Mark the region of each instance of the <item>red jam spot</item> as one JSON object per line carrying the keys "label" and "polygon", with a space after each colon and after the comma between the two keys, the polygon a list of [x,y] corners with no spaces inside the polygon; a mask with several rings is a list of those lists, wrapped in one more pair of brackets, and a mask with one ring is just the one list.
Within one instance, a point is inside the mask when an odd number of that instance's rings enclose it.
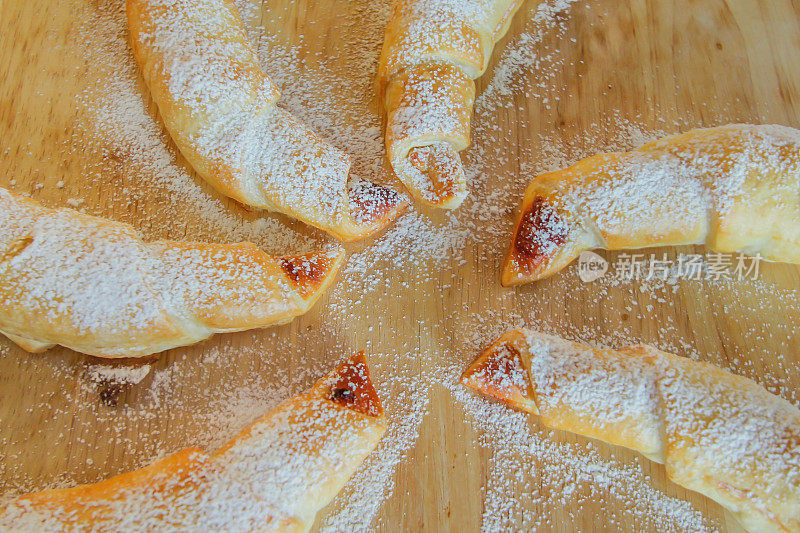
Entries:
{"label": "red jam spot", "polygon": [[542,197],[536,197],[521,219],[514,240],[514,246],[520,266],[532,268],[542,263],[553,255],[556,249],[565,243],[568,235],[568,227],[550,205],[546,203]]}
{"label": "red jam spot", "polygon": [[289,277],[296,285],[302,296],[305,297],[316,291],[322,283],[330,271],[332,261],[327,255],[314,253],[301,255],[284,257],[278,259],[279,264]]}
{"label": "red jam spot", "polygon": [[384,413],[379,398],[370,379],[369,370],[365,361],[363,351],[342,364],[331,374],[331,382],[328,396],[331,401],[364,414],[375,416],[380,416]]}

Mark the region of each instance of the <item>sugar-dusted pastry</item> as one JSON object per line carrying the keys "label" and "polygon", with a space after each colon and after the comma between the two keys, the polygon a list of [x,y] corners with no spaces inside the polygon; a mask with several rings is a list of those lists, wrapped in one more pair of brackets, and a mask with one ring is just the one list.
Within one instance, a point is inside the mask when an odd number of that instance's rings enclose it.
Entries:
{"label": "sugar-dusted pastry", "polygon": [[165,241],[144,242],[132,226],[82,214],[71,209],[48,209],[35,202],[0,188],[0,331],[28,351],[42,351],[57,344],[98,357],[138,357],[197,342],[215,333],[245,330],[287,322],[308,310],[332,281],[345,256],[342,249],[296,256],[271,257],[251,243],[223,244]]}
{"label": "sugar-dusted pastry", "polygon": [[219,450],[209,455],[196,447],[180,451],[137,471],[121,474],[99,483],[30,494],[17,498],[4,510],[0,510],[0,528],[4,531],[143,531],[234,531],[291,532],[308,531],[317,513],[331,501],[377,444],[387,428],[381,403],[371,382],[363,354],[358,354],[343,363],[306,393],[290,399],[245,430]]}
{"label": "sugar-dusted pastry", "polygon": [[281,212],[326,231],[344,242],[359,239],[386,227],[407,205],[409,201],[392,189],[350,177],[351,163],[349,156],[324,141],[276,103],[280,95],[279,90],[262,70],[257,53],[247,36],[233,0],[127,0],[127,12],[133,50],[147,85],[168,131],[182,153],[200,175],[220,192],[250,206]]}
{"label": "sugar-dusted pastry", "polygon": [[462,383],[540,417],[543,424],[629,448],[665,465],[668,477],[676,483],[714,499],[732,513],[750,532],[800,532],[800,410],[752,381],[708,364],[669,354],[643,344],[615,350],[598,349],[529,330],[516,330],[506,333],[485,350],[463,375]]}
{"label": "sugar-dusted pastry", "polygon": [[379,84],[387,111],[386,147],[389,160],[396,174],[417,199],[431,206],[453,209],[460,205],[468,193],[468,185],[459,154],[470,143],[470,121],[475,94],[475,80],[486,70],[494,44],[506,33],[512,17],[521,4],[521,0],[395,0],[387,29],[379,66]]}
{"label": "sugar-dusted pastry", "polygon": [[698,129],[652,142],[630,152],[602,154],[582,160],[569,168],[537,176],[527,190],[502,277],[503,285],[519,284],[543,278],[560,270],[584,251],[596,248],[617,249],[689,244],[703,244],[719,252],[742,252],[781,262],[800,263],[800,131],[786,127],[771,125],[730,125],[707,129]]}

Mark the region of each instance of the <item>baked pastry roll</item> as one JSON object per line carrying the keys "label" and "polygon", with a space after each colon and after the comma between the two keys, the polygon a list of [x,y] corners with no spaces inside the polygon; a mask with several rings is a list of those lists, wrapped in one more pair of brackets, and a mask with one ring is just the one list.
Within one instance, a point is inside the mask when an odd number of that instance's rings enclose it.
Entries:
{"label": "baked pastry roll", "polygon": [[281,93],[261,68],[258,56],[247,36],[233,0],[127,0],[127,13],[133,51],[166,127],[179,149],[200,176],[222,193],[250,206],[281,212],[328,232],[344,242],[359,239],[386,227],[408,204],[407,199],[388,187],[350,178],[351,162],[349,156],[324,141],[276,103]]}
{"label": "baked pastry roll", "polygon": [[308,531],[318,511],[328,505],[358,467],[377,445],[388,426],[362,354],[358,354],[316,383],[310,391],[288,400],[246,429],[218,451],[209,455],[196,447],[180,451],[139,470],[118,475],[100,483],[29,494],[14,500],[0,515],[0,529],[18,531],[242,531],[289,532]]}
{"label": "baked pastry roll", "polygon": [[468,194],[468,186],[459,154],[470,143],[470,121],[475,95],[475,80],[486,70],[493,47],[506,32],[514,14],[521,4],[521,0],[395,0],[387,30],[378,69],[379,84],[387,110],[386,147],[389,160],[396,174],[417,199],[428,205],[450,209],[457,208]]}
{"label": "baked pastry roll", "polygon": [[630,152],[602,154],[585,159],[566,169],[540,175],[528,187],[502,276],[503,285],[519,284],[543,278],[562,269],[582,252],[594,248],[617,249],[672,245],[701,244],[719,252],[742,252],[781,262],[800,263],[800,131],[786,127],[771,125],[729,125],[708,129],[698,129],[652,142]]}
{"label": "baked pastry roll", "polygon": [[597,349],[533,331],[517,330],[504,334],[478,357],[465,373],[461,383],[537,416],[548,427],[566,430],[629,448],[665,465],[668,477],[674,482],[712,498],[731,512],[750,532],[779,532],[800,531],[800,410],[751,381],[711,365],[666,353],[642,344],[615,350]]}
{"label": "baked pastry roll", "polygon": [[57,344],[98,357],[138,357],[197,342],[215,333],[245,330],[287,322],[308,310],[332,281],[345,256],[341,249],[295,256],[271,257],[251,243],[221,244],[167,241],[143,242],[138,232],[128,225],[82,214],[71,209],[48,209],[35,202],[0,188],[0,331],[27,351],[42,351]]}

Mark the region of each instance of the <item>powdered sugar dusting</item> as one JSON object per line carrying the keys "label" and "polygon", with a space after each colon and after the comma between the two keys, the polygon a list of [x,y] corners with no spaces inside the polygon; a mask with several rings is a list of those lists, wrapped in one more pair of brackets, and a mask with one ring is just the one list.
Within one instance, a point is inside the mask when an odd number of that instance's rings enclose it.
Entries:
{"label": "powdered sugar dusting", "polygon": [[338,408],[333,401],[316,393],[308,393],[283,403],[229,445],[211,456],[196,451],[190,452],[178,471],[161,470],[130,484],[122,483],[108,500],[91,500],[84,508],[80,498],[42,505],[22,499],[11,504],[0,517],[0,524],[15,529],[40,528],[45,531],[59,531],[70,525],[76,513],[86,513],[91,519],[91,527],[96,530],[119,528],[129,531],[150,531],[154,529],[249,530],[256,524],[281,524],[286,522],[309,527],[314,514],[313,506],[324,500],[330,475],[346,475],[364,459],[383,432],[383,422],[373,416]]}
{"label": "powdered sugar dusting", "polygon": [[[614,460],[603,459],[591,445],[583,446],[561,442],[550,433],[531,427],[527,415],[511,410],[506,406],[479,398],[462,387],[454,387],[452,393],[479,432],[480,445],[492,450],[485,498],[482,528],[487,531],[534,530],[553,525],[546,515],[529,512],[527,508],[539,505],[554,509],[571,506],[597,498],[617,500],[626,511],[623,515],[642,528],[655,528],[666,531],[714,531],[713,527],[689,504],[674,498],[666,497],[652,486],[652,482],[638,465],[626,465]],[[603,516],[604,521],[622,527],[618,516]],[[541,487],[531,483],[530,479],[540,480]]]}
{"label": "powdered sugar dusting", "polygon": [[[557,48],[570,46],[569,22],[586,11],[579,22],[599,25],[593,2],[551,0],[522,7],[506,43],[498,45],[486,75],[479,80],[470,147],[461,154],[472,192],[457,212],[435,213],[418,206],[376,239],[347,247],[350,255],[337,283],[308,317],[278,329],[222,335],[196,348],[169,352],[153,363],[153,371],[137,385],[123,391],[115,408],[99,402],[96,387],[73,370],[80,357],[64,350],[29,357],[0,339],[3,364],[20,368],[10,381],[31,382],[34,390],[19,397],[15,387],[0,387],[0,405],[14,405],[15,415],[3,413],[5,428],[0,439],[2,491],[14,494],[93,481],[142,466],[167,453],[193,445],[214,449],[281,401],[305,389],[343,355],[364,347],[370,354],[374,380],[389,417],[389,434],[319,520],[324,529],[364,531],[398,526],[386,518],[400,502],[418,497],[399,490],[416,470],[430,468],[425,459],[405,466],[423,424],[438,428],[439,420],[423,421],[435,390],[443,384],[451,393],[440,411],[476,432],[487,470],[469,490],[484,502],[484,530],[580,528],[592,520],[639,530],[700,531],[719,528],[717,508],[661,482],[657,467],[589,441],[546,432],[530,418],[471,393],[456,383],[461,372],[490,340],[510,328],[526,326],[585,341],[614,346],[644,341],[671,351],[713,361],[765,383],[773,391],[797,401],[793,378],[797,290],[776,276],[753,282],[621,282],[605,278],[591,285],[581,283],[573,266],[548,281],[512,291],[499,289],[497,277],[522,193],[532,177],[599,152],[631,149],[670,133],[712,123],[691,116],[679,122],[658,122],[675,111],[648,102],[639,115],[621,111],[576,118],[561,114],[562,74],[572,72],[569,58]],[[273,255],[317,250],[326,237],[284,217],[246,211],[197,180],[168,137],[140,79],[128,46],[122,1],[76,7],[74,20],[83,21],[69,52],[92,64],[99,77],[78,100],[83,110],[68,151],[87,151],[97,162],[84,170],[91,178],[78,185],[61,175],[65,197],[86,199],[81,208],[131,222],[149,238],[182,238],[223,241],[252,240]],[[279,104],[353,159],[353,173],[378,183],[395,179],[385,166],[380,107],[375,101],[374,82],[390,2],[357,0],[329,8],[236,0],[265,69],[283,94]],[[696,324],[724,322],[742,331],[742,337],[719,339]],[[466,450],[476,449],[470,434],[455,442]],[[409,524],[421,517],[416,506],[406,506]],[[43,459],[34,474],[28,466],[33,452]],[[725,115],[713,118],[717,123],[754,118]],[[107,205],[85,188],[107,191]],[[32,435],[27,424],[47,412]],[[302,33],[287,37],[283,28],[292,25]],[[94,446],[99,430],[109,446]],[[769,354],[767,346],[782,346],[781,355]],[[708,298],[717,304],[710,308],[700,304]],[[681,301],[699,302],[687,310]],[[773,309],[785,307],[784,319]]]}
{"label": "powdered sugar dusting", "polygon": [[[742,217],[755,212],[761,217],[779,217],[786,222],[795,218],[800,225],[800,213],[791,200],[800,190],[800,182],[792,154],[800,153],[800,131],[780,126],[729,125],[720,127],[695,130],[679,136],[668,137],[627,153],[601,155],[564,170],[565,179],[555,184],[552,191],[556,205],[571,212],[580,212],[583,226],[590,232],[601,234],[614,248],[616,239],[633,239],[641,235],[650,235],[654,244],[682,238],[688,243],[708,243],[713,249],[717,232],[744,232]],[[747,243],[749,253],[759,252],[770,259],[791,261],[793,255],[767,237],[764,242]],[[774,241],[791,241],[796,238],[792,229],[783,230],[775,229]]]}
{"label": "powdered sugar dusting", "polygon": [[[350,157],[324,141],[289,113],[275,105],[279,95],[278,89],[264,73],[232,2],[169,0],[138,0],[129,4],[131,42],[165,124],[175,142],[199,174],[215,187],[245,204],[288,214],[311,225],[344,237],[360,235],[353,225],[347,185],[350,175]],[[364,218],[378,220],[387,213],[368,213]],[[369,204],[360,204],[357,209],[368,210]]]}
{"label": "powdered sugar dusting", "polygon": [[319,244],[315,238],[308,237],[286,225],[277,217],[261,214],[257,217],[246,217],[239,211],[230,209],[230,204],[191,175],[186,164],[177,154],[157,114],[150,107],[139,80],[139,70],[132,56],[128,42],[124,2],[115,1],[93,10],[83,8],[78,19],[84,21],[79,29],[81,44],[102,81],[77,96],[77,102],[84,107],[85,123],[79,124],[75,142],[82,149],[97,150],[104,164],[96,171],[102,176],[111,173],[132,173],[137,178],[122,190],[128,202],[152,198],[158,193],[165,194],[171,206],[158,212],[159,226],[151,231],[160,236],[165,221],[174,226],[180,224],[181,213],[187,212],[196,221],[200,232],[198,237],[249,240],[266,247],[274,253],[309,251]]}

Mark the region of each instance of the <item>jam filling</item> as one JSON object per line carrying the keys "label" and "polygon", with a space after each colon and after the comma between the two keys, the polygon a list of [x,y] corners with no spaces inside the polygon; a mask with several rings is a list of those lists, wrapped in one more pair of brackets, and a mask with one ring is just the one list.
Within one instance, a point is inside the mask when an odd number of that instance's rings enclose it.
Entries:
{"label": "jam filling", "polygon": [[383,412],[380,400],[371,382],[368,369],[362,351],[358,354],[341,365],[332,375],[328,398],[338,404],[362,413],[374,416],[380,416]]}
{"label": "jam filling", "polygon": [[315,291],[325,278],[330,270],[330,265],[331,261],[327,256],[312,253],[308,254],[288,257],[282,257],[278,259],[280,267],[286,272],[289,277],[298,287],[302,295],[305,296]]}
{"label": "jam filling", "polygon": [[567,241],[568,228],[553,208],[541,197],[536,197],[521,219],[514,240],[514,246],[520,266],[530,270],[547,261],[556,249]]}

